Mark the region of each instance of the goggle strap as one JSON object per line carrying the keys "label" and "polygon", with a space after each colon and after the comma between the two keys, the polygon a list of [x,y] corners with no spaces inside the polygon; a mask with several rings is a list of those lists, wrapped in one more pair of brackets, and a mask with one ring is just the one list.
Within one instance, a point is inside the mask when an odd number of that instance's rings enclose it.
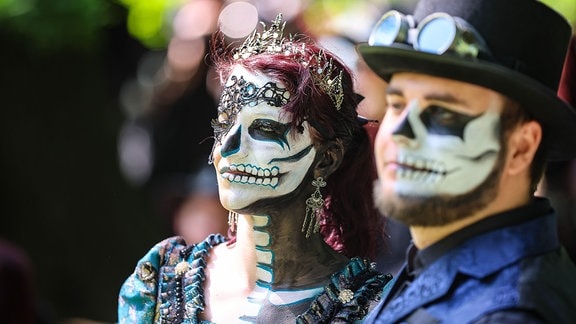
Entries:
{"label": "goggle strap", "polygon": [[403,17],[406,22],[407,22],[410,29],[416,28],[416,23],[413,16],[411,15],[404,15]]}

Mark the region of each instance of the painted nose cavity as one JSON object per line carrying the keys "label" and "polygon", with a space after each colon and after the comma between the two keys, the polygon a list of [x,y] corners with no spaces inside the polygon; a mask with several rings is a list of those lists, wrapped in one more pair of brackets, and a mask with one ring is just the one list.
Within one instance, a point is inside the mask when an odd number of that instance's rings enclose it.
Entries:
{"label": "painted nose cavity", "polygon": [[241,141],[241,125],[234,133],[229,136],[226,137],[223,144],[221,148],[221,156],[223,157],[227,157],[238,152],[240,147]]}
{"label": "painted nose cavity", "polygon": [[405,118],[398,124],[394,130],[393,129],[392,135],[401,136],[403,136],[409,139],[415,139],[416,137],[412,127],[409,121],[408,114],[406,114]]}

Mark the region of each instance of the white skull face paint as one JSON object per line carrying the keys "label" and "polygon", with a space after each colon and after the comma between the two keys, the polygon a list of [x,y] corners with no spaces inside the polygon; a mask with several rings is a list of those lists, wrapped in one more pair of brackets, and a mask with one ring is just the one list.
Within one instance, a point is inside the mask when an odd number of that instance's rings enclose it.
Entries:
{"label": "white skull face paint", "polygon": [[220,199],[225,208],[232,210],[242,209],[259,200],[266,198],[278,197],[294,191],[302,181],[313,162],[316,152],[313,146],[308,123],[303,123],[303,132],[290,132],[292,115],[281,108],[288,102],[289,95],[282,85],[261,74],[252,73],[237,65],[228,79],[224,89],[219,108],[219,120],[214,127],[216,140],[213,152],[214,163],[218,174]]}
{"label": "white skull face paint", "polygon": [[412,100],[406,108],[409,110],[405,118],[396,127],[392,133],[393,138],[406,137],[411,141],[413,145],[402,145],[398,147],[397,161],[398,166],[396,175],[395,190],[398,194],[425,196],[441,195],[445,194],[454,195],[466,193],[482,183],[492,170],[497,160],[500,147],[498,134],[500,114],[490,109],[478,116],[469,116],[438,106],[430,106],[423,110],[419,106],[418,100]]}

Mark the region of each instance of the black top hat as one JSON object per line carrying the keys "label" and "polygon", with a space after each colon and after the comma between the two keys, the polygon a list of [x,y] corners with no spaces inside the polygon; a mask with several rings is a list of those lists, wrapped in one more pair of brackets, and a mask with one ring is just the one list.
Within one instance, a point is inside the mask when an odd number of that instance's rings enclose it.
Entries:
{"label": "black top hat", "polygon": [[412,46],[396,43],[386,46],[359,44],[358,49],[365,61],[378,75],[387,80],[396,72],[415,72],[467,82],[492,89],[520,102],[541,124],[544,130],[544,140],[547,147],[549,160],[564,160],[576,157],[576,110],[557,96],[556,92],[571,32],[570,26],[564,18],[545,5],[535,0],[420,0],[413,15],[415,25],[431,14],[440,12],[463,19],[477,31],[484,40],[489,50],[489,55],[480,54],[476,57],[463,56],[448,52],[436,54],[415,50]]}

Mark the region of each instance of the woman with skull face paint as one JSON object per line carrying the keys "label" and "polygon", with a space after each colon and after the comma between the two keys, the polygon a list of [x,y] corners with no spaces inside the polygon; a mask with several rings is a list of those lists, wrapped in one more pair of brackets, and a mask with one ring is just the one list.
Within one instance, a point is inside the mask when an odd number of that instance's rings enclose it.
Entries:
{"label": "woman with skull face paint", "polygon": [[230,211],[230,238],[213,234],[200,244],[188,246],[179,238],[171,238],[158,244],[138,263],[135,273],[125,282],[120,293],[119,308],[120,323],[209,323],[243,322],[248,323],[317,323],[352,322],[363,319],[391,276],[380,274],[372,262],[382,230],[381,220],[371,201],[373,167],[370,140],[357,115],[358,96],[354,94],[351,74],[338,59],[305,37],[285,39],[283,35],[284,26],[280,14],[268,29],[254,33],[235,49],[225,46],[222,33],[215,33],[212,44],[212,57],[221,78],[223,89],[218,110],[218,119],[213,121],[215,142],[211,161],[216,168],[221,204]]}

